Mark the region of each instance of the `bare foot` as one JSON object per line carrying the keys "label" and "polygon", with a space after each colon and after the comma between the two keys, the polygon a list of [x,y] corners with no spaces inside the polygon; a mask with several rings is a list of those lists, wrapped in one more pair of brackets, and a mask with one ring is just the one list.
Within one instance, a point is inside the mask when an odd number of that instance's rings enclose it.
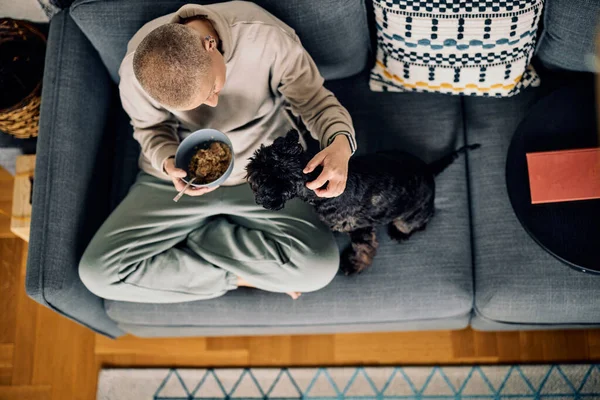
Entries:
{"label": "bare foot", "polygon": [[[254,288],[254,287],[244,280],[242,278],[238,277],[237,285],[240,287],[245,287]],[[287,296],[288,295],[294,300],[298,299],[302,294],[301,292],[295,292],[291,291],[293,292],[286,292]]]}
{"label": "bare foot", "polygon": [[303,293],[297,292],[286,292],[286,294],[290,296],[293,300],[297,300],[302,294]]}
{"label": "bare foot", "polygon": [[238,287],[248,287],[252,288],[255,287],[249,284],[249,283],[242,279],[243,278],[238,277],[237,284]]}

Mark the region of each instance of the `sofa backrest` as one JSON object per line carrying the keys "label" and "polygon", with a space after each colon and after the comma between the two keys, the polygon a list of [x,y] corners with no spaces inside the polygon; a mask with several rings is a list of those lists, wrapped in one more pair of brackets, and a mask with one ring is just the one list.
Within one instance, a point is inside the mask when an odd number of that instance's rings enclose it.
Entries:
{"label": "sofa backrest", "polygon": [[593,57],[595,53],[595,43],[600,21],[600,0],[546,0],[543,23],[544,27],[536,54],[545,66],[552,69],[560,69],[574,71],[594,71]]}
{"label": "sofa backrest", "polygon": [[[255,2],[292,27],[300,38],[304,46],[314,59],[322,75],[327,79],[335,79],[347,77],[361,72],[365,67],[369,50],[369,34],[364,0],[255,0]],[[190,3],[207,4],[221,2],[216,0],[78,0],[73,3],[70,10],[73,19],[95,47],[114,81],[118,83],[118,69],[125,54],[128,41],[145,23],[158,17],[177,11],[182,5]]]}

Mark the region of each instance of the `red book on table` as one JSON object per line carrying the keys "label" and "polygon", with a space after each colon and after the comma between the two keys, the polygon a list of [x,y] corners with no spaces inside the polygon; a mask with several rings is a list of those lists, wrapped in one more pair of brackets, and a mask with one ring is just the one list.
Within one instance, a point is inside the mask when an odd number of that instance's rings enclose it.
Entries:
{"label": "red book on table", "polygon": [[532,204],[594,199],[600,199],[600,148],[529,153],[526,154],[529,174]]}

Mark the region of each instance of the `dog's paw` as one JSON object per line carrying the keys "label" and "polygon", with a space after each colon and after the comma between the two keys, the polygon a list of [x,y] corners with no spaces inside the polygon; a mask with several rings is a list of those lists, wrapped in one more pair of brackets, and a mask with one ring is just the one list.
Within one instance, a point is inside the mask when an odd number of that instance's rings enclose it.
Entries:
{"label": "dog's paw", "polygon": [[352,250],[348,249],[342,254],[340,268],[345,275],[347,276],[361,273],[362,271],[366,269],[369,265],[359,259],[355,253]]}
{"label": "dog's paw", "polygon": [[391,239],[396,241],[398,242],[402,242],[410,238],[410,234],[406,234],[400,231],[395,227],[393,223],[392,223],[388,225],[388,235]]}
{"label": "dog's paw", "polygon": [[359,273],[360,271],[353,265],[347,262],[342,262],[340,268],[343,273],[347,276],[353,275]]}

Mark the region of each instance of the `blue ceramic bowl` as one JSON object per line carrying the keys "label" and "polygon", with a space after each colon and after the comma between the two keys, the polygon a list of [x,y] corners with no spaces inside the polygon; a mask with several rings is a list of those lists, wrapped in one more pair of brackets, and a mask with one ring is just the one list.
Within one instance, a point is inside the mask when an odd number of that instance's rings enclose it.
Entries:
{"label": "blue ceramic bowl", "polygon": [[198,149],[208,145],[208,143],[215,141],[225,143],[229,148],[232,154],[231,161],[226,171],[221,177],[214,181],[206,184],[194,184],[190,185],[197,188],[212,188],[221,185],[232,173],[234,163],[233,148],[230,139],[223,133],[214,129],[202,129],[192,133],[181,142],[177,150],[175,158],[175,166],[186,171],[188,174],[183,180],[186,184],[191,177],[188,169],[191,159]]}

